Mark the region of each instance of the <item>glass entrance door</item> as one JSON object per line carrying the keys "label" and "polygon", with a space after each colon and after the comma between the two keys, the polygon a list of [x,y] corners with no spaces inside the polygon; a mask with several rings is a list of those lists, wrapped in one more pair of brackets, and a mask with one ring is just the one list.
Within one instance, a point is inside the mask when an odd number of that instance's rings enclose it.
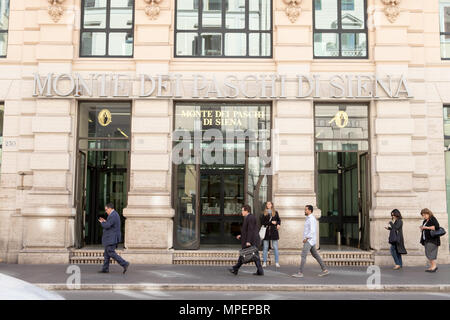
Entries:
{"label": "glass entrance door", "polygon": [[101,245],[102,229],[98,221],[99,216],[106,217],[104,210],[106,203],[113,203],[122,220],[122,241],[124,236],[125,222],[122,213],[127,204],[127,195],[129,182],[129,155],[130,146],[129,142],[130,128],[130,102],[82,102],[79,107],[78,144],[79,155],[77,160],[78,171],[75,203],[77,212],[75,223],[76,246],[81,247],[85,245]]}
{"label": "glass entrance door", "polygon": [[371,205],[369,196],[371,191],[369,182],[370,178],[369,154],[367,152],[359,154],[359,194],[358,192],[359,199],[359,203],[360,215],[359,219],[360,225],[360,233],[359,237],[360,241],[360,248],[364,250],[370,250],[370,222],[369,209]]}
{"label": "glass entrance door", "polygon": [[202,244],[237,244],[240,242],[235,238],[240,232],[240,223],[242,222],[241,207],[245,203],[244,182],[244,170],[201,170],[200,187],[200,194],[201,230],[200,239]]}
{"label": "glass entrance door", "polygon": [[364,248],[369,248],[369,228],[370,194],[369,145],[369,111],[368,106],[357,103],[337,104],[327,103],[315,104],[315,139],[317,178],[317,204],[322,213],[320,221],[320,240],[322,244],[338,244]]}
{"label": "glass entrance door", "polygon": [[322,216],[320,219],[320,241],[324,244],[332,244],[357,245],[359,236],[358,229],[358,218],[359,214],[358,199],[358,178],[357,161],[358,157],[357,153],[331,152],[320,152],[318,155],[318,204],[322,211]]}
{"label": "glass entrance door", "polygon": [[123,210],[126,206],[127,184],[127,168],[120,165],[120,163],[128,164],[128,152],[118,151],[109,151],[101,152],[89,151],[89,158],[87,174],[88,180],[86,193],[88,194],[85,222],[85,244],[101,244],[102,228],[98,222],[99,217],[107,218],[104,210],[105,204],[110,203],[114,204],[115,209],[119,214],[121,218],[121,230],[124,235],[124,218],[122,214]]}
{"label": "glass entrance door", "polygon": [[365,248],[369,247],[369,205],[368,201],[369,197],[368,178],[368,153],[344,152],[317,152],[318,168],[318,206],[321,210],[322,214],[320,220],[320,240],[321,244],[337,244]]}

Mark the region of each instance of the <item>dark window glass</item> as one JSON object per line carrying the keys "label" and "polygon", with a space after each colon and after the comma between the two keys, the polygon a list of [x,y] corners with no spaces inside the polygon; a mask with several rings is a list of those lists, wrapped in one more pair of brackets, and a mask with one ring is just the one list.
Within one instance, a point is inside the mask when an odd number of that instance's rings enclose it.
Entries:
{"label": "dark window glass", "polygon": [[440,0],[440,28],[441,50],[441,59],[450,59],[450,1],[446,0],[447,1]]}
{"label": "dark window glass", "polygon": [[9,0],[0,0],[0,57],[6,57],[7,53],[8,38],[9,16]]}
{"label": "dark window glass", "polygon": [[83,0],[82,5],[82,16],[81,33],[80,56],[83,57],[132,57],[134,40],[133,30],[134,18],[134,0]]}
{"label": "dark window glass", "polygon": [[355,6],[354,0],[342,0],[342,10],[354,10],[354,6]]}
{"label": "dark window glass", "polygon": [[322,4],[321,0],[315,0],[315,9],[318,10],[322,10]]}
{"label": "dark window glass", "polygon": [[176,0],[175,56],[181,57],[270,57],[272,42],[272,24],[271,20],[272,0]]}
{"label": "dark window glass", "polygon": [[367,45],[367,27],[365,15],[367,5],[366,0],[322,0],[318,1],[314,1],[314,58],[368,58]]}

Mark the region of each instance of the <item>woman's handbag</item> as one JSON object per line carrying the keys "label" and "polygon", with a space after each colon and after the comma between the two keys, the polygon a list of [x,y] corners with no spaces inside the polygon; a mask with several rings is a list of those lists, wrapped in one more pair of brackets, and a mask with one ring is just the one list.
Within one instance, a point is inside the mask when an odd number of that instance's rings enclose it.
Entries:
{"label": "woman's handbag", "polygon": [[258,257],[259,259],[259,254],[258,250],[255,246],[251,246],[240,250],[239,253],[240,257],[242,257],[242,260],[244,264],[252,262],[257,260]]}
{"label": "woman's handbag", "polygon": [[396,230],[392,229],[390,231],[389,238],[388,242],[393,245],[397,244],[399,240],[398,233]]}
{"label": "woman's handbag", "polygon": [[[267,229],[267,226],[266,228],[263,224],[260,229],[259,234],[261,240],[262,242],[265,237]],[[272,216],[269,221],[269,223],[271,222],[272,218]]]}
{"label": "woman's handbag", "polygon": [[265,234],[266,234],[267,227],[263,226],[261,226],[259,233],[259,234],[261,241],[265,238]]}
{"label": "woman's handbag", "polygon": [[430,233],[431,237],[440,237],[446,234],[446,232],[444,228],[441,227],[437,230],[430,230]]}

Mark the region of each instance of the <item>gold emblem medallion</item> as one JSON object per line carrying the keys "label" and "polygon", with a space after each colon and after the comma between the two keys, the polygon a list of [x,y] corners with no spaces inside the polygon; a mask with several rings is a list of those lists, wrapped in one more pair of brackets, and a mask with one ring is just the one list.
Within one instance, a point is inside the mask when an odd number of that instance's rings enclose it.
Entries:
{"label": "gold emblem medallion", "polygon": [[99,112],[98,117],[98,121],[100,125],[105,127],[109,125],[112,121],[112,117],[111,112],[107,109],[103,109]]}
{"label": "gold emblem medallion", "polygon": [[329,125],[330,124],[333,122],[335,122],[336,126],[337,126],[340,128],[345,128],[348,124],[349,119],[348,118],[348,114],[344,111],[338,111],[334,117],[334,118],[329,121]]}

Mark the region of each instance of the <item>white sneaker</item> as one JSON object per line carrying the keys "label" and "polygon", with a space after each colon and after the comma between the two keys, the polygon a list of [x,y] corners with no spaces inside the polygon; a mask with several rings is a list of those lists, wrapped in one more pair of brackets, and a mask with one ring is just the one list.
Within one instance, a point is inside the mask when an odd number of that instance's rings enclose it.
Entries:
{"label": "white sneaker", "polygon": [[276,263],[276,267],[279,268],[280,268],[280,264],[278,263]]}
{"label": "white sneaker", "polygon": [[329,271],[327,270],[323,270],[322,272],[317,275],[320,277],[321,277],[325,276],[329,274]]}
{"label": "white sneaker", "polygon": [[293,273],[292,277],[299,278],[303,278],[304,277],[302,273],[299,272],[294,274]]}
{"label": "white sneaker", "polygon": [[268,265],[264,262],[262,265],[263,268],[266,268],[267,266]]}

